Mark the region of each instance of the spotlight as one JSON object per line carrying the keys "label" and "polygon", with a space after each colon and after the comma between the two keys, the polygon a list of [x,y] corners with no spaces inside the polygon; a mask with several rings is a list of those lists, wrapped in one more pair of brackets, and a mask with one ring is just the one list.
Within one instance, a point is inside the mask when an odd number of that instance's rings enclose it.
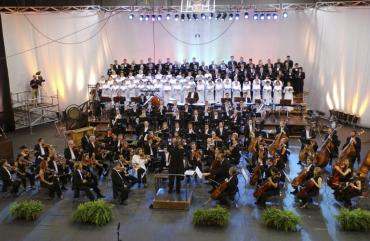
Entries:
{"label": "spotlight", "polygon": [[227,13],[223,13],[222,20],[225,20],[227,16]]}
{"label": "spotlight", "polygon": [[175,21],[178,21],[179,19],[179,15],[177,13],[175,16]]}
{"label": "spotlight", "polygon": [[187,17],[188,21],[192,21],[190,20],[192,19],[190,14],[187,14]]}
{"label": "spotlight", "polygon": [[171,19],[171,15],[169,14],[167,14],[166,19],[169,20]]}
{"label": "spotlight", "polygon": [[197,14],[193,14],[194,21],[195,19],[197,22],[198,18]]}
{"label": "spotlight", "polygon": [[265,15],[264,14],[260,14],[260,20],[264,20],[265,19]]}
{"label": "spotlight", "polygon": [[271,14],[267,14],[266,17],[267,20],[271,20]]}
{"label": "spotlight", "polygon": [[142,21],[143,21],[144,17],[143,15],[140,15],[139,20]]}
{"label": "spotlight", "polygon": [[204,20],[206,19],[206,16],[203,12],[201,15],[201,19]]}
{"label": "spotlight", "polygon": [[275,12],[273,15],[273,19],[276,20],[278,19],[278,16]]}
{"label": "spotlight", "polygon": [[134,14],[130,14],[129,17],[130,20],[134,19]]}
{"label": "spotlight", "polygon": [[245,12],[244,17],[246,19],[250,18],[249,17],[249,16],[248,12]]}
{"label": "spotlight", "polygon": [[239,17],[239,13],[236,13],[235,16],[235,20],[239,20],[240,16]]}
{"label": "spotlight", "polygon": [[233,14],[229,14],[229,20],[232,21],[233,19]]}
{"label": "spotlight", "polygon": [[212,13],[210,13],[210,15],[208,17],[209,21],[210,20],[213,18],[214,14]]}
{"label": "spotlight", "polygon": [[254,20],[258,20],[258,14],[255,13],[253,17]]}
{"label": "spotlight", "polygon": [[146,15],[145,17],[145,21],[148,21],[149,19],[149,15]]}
{"label": "spotlight", "polygon": [[159,16],[158,14],[157,19],[159,22],[162,18],[162,16],[160,15]]}
{"label": "spotlight", "polygon": [[155,15],[152,15],[151,20],[154,21],[155,21],[156,17]]}
{"label": "spotlight", "polygon": [[181,14],[181,21],[184,21],[185,19],[185,15],[183,14]]}
{"label": "spotlight", "polygon": [[287,18],[288,17],[288,13],[286,12],[283,13],[283,18]]}

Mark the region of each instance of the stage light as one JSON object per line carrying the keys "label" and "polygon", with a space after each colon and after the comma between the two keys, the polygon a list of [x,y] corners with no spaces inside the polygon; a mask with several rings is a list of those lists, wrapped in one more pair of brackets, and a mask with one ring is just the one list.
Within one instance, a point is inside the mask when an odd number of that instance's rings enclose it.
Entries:
{"label": "stage light", "polygon": [[160,15],[159,16],[158,14],[157,19],[159,22],[162,18],[162,16]]}
{"label": "stage light", "polygon": [[166,19],[169,20],[171,19],[171,15],[169,14],[167,14]]}
{"label": "stage light", "polygon": [[155,21],[156,17],[155,15],[152,15],[151,20],[154,21]]}
{"label": "stage light", "polygon": [[184,21],[185,19],[185,15],[183,14],[181,14],[181,21]]}
{"label": "stage light", "polygon": [[203,12],[201,15],[201,19],[204,20],[206,19],[206,16]]}
{"label": "stage light", "polygon": [[214,14],[212,13],[210,13],[210,15],[208,17],[209,21],[210,20],[213,18]]}
{"label": "stage light", "polygon": [[258,20],[258,14],[254,14],[253,18],[254,20]]}
{"label": "stage light", "polygon": [[179,15],[177,13],[175,16],[175,21],[178,21],[179,19]]}
{"label": "stage light", "polygon": [[227,16],[227,13],[223,13],[222,20],[225,20]]}
{"label": "stage light", "polygon": [[283,13],[283,18],[287,18],[288,17],[288,13],[286,12]]}
{"label": "stage light", "polygon": [[273,19],[276,20],[278,19],[278,16],[275,12],[273,15]]}
{"label": "stage light", "polygon": [[264,20],[265,19],[265,15],[264,14],[260,14],[260,20]]}
{"label": "stage light", "polygon": [[129,17],[130,20],[133,20],[134,18],[134,14],[130,14]]}
{"label": "stage light", "polygon": [[148,16],[150,15],[146,15],[145,17],[145,21],[148,21],[150,17]]}
{"label": "stage light", "polygon": [[232,21],[233,19],[233,14],[229,14],[229,20]]}
{"label": "stage light", "polygon": [[250,18],[249,17],[249,13],[247,12],[245,12],[244,17],[246,19]]}
{"label": "stage light", "polygon": [[239,13],[236,13],[235,16],[235,20],[239,20],[240,16]]}
{"label": "stage light", "polygon": [[139,20],[142,21],[143,21],[144,17],[143,15],[140,15]]}
{"label": "stage light", "polygon": [[198,18],[197,14],[193,14],[194,21],[195,19],[197,22]]}
{"label": "stage light", "polygon": [[267,14],[266,17],[267,20],[271,20],[271,14]]}

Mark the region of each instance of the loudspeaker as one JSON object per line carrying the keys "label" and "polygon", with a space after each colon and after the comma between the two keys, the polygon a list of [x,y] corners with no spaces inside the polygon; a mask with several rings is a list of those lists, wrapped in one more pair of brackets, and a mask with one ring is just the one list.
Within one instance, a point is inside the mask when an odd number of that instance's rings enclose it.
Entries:
{"label": "loudspeaker", "polygon": [[13,144],[11,140],[9,139],[2,139],[4,140],[0,140],[0,147],[1,145],[0,152],[0,159],[7,159],[9,161],[13,161],[14,156],[13,151]]}

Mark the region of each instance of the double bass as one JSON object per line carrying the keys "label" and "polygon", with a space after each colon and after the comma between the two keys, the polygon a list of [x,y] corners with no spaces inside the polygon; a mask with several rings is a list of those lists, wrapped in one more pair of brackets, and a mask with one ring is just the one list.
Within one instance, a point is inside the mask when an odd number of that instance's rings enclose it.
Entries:
{"label": "double bass", "polygon": [[280,132],[275,138],[275,139],[271,145],[270,145],[268,150],[269,152],[272,156],[275,155],[276,150],[280,147],[281,143],[281,139],[282,140],[286,138],[288,140],[289,140],[287,136],[284,132]]}
{"label": "double bass", "polygon": [[335,145],[332,140],[328,137],[320,148],[316,156],[316,164],[317,166],[322,168],[326,166],[328,163],[330,158],[330,154],[334,151],[335,147]]}
{"label": "double bass", "polygon": [[370,167],[370,150],[367,154],[366,158],[362,163],[358,171],[358,172],[360,179],[365,179],[367,178]]}

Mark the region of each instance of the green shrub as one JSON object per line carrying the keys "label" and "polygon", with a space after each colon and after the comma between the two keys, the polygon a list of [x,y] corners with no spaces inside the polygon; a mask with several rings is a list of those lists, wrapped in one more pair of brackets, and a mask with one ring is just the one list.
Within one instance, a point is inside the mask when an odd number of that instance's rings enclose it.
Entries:
{"label": "green shrub", "polygon": [[112,210],[113,206],[113,205],[108,203],[103,200],[99,200],[95,201],[92,201],[83,203],[79,205],[77,209],[74,213],[73,216],[73,220],[76,222],[90,224],[98,225],[102,225],[106,224],[112,220],[113,214]]}
{"label": "green shrub", "polygon": [[194,213],[192,222],[194,225],[205,226],[224,226],[228,224],[230,217],[229,211],[224,208],[220,206],[216,206],[218,207],[205,209],[203,208],[197,209]]}
{"label": "green shrub", "polygon": [[299,216],[290,211],[278,209],[276,208],[268,208],[263,212],[262,216],[262,220],[265,225],[270,228],[281,231],[297,231],[297,227],[301,222],[301,220]]}
{"label": "green shrub", "polygon": [[23,200],[25,201],[16,202],[11,206],[10,211],[11,214],[14,218],[29,221],[36,220],[40,215],[44,207],[44,206],[41,201],[31,200]]}
{"label": "green shrub", "polygon": [[340,225],[342,230],[347,231],[360,231],[364,232],[366,231],[370,231],[370,211],[359,209],[350,210],[343,208],[336,217]]}

